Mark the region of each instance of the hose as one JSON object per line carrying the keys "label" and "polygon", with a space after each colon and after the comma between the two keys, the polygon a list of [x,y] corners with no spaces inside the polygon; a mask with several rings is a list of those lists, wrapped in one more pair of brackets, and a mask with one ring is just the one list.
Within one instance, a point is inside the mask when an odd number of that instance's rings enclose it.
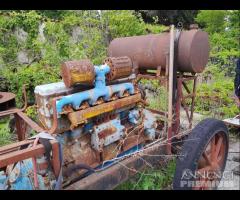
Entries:
{"label": "hose", "polygon": [[77,170],[84,169],[88,171],[86,172],[75,178],[74,178],[66,183],[64,184],[64,188],[65,187],[72,184],[73,183],[78,181],[81,180],[81,179],[86,177],[95,172],[95,170],[89,166],[85,164],[79,164],[71,166],[70,166],[66,172],[65,171],[64,176],[69,176],[74,172]]}
{"label": "hose", "polygon": [[64,174],[64,176],[68,176],[68,177],[72,175],[72,173],[78,170],[83,169],[87,170],[89,172],[95,172],[95,170],[89,166],[85,164],[81,164],[83,163],[75,165],[70,166]]}

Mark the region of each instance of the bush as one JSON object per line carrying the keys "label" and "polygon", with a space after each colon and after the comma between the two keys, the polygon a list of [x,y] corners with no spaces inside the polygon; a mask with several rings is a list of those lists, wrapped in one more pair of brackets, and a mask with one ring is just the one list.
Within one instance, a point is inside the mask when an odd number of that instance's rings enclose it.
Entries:
{"label": "bush", "polygon": [[[0,71],[2,79],[0,87],[17,94],[17,105],[21,107],[22,89],[22,85],[27,83],[28,95],[32,103],[34,100],[34,86],[41,84],[55,82],[60,80],[59,73],[59,68],[61,63],[67,60],[77,60],[85,58],[89,59],[95,64],[101,64],[103,60],[107,55],[106,50],[111,39],[118,37],[146,34],[146,28],[156,33],[162,31],[166,27],[159,25],[150,25],[144,23],[140,15],[136,15],[134,11],[126,10],[115,10],[101,11],[101,16],[98,11],[91,10],[91,11],[83,10],[79,11],[2,11],[0,17],[0,65],[4,68]],[[17,58],[20,51],[25,51],[30,59],[28,64],[20,64]],[[15,33],[18,27],[22,29],[27,33],[26,41],[19,40]],[[39,25],[44,23],[44,38],[38,34]],[[75,30],[75,36],[73,37],[73,30]],[[5,85],[9,85],[8,89]]]}
{"label": "bush", "polygon": [[0,146],[1,146],[11,143],[11,135],[10,130],[8,124],[9,126],[9,120],[8,118],[4,118],[0,120]]}
{"label": "bush", "polygon": [[219,66],[215,65],[213,65],[208,67],[205,71],[203,75],[204,77],[207,73],[209,75],[208,76],[212,77],[209,84],[208,82],[200,84],[197,88],[197,93],[196,97],[195,110],[200,113],[220,118],[227,117],[232,117],[238,114],[239,112],[237,106],[234,102],[233,96],[234,92],[234,83],[233,78],[227,77],[223,74],[225,74],[225,71],[219,72]]}
{"label": "bush", "polygon": [[27,94],[29,102],[33,103],[34,101],[34,89],[37,85],[60,81],[59,71],[59,67],[41,66],[43,65],[35,63],[31,67],[27,66],[19,67],[15,72],[5,68],[1,71],[4,77],[11,83],[9,86],[9,90],[14,93],[16,94],[16,101],[18,106],[22,106],[23,105],[22,100],[22,87],[25,83],[26,85]]}

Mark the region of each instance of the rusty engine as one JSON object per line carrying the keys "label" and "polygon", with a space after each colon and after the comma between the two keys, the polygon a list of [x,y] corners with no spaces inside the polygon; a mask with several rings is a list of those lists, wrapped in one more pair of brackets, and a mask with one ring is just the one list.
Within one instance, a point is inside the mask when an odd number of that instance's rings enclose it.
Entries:
{"label": "rusty engine", "polygon": [[[135,76],[132,60],[128,57],[110,57],[104,60],[103,64],[95,67],[89,60],[73,61],[69,61],[62,64],[61,73],[64,82],[53,83],[37,86],[35,90],[39,119],[44,127],[50,130],[52,134],[57,134],[58,141],[63,145],[64,165],[66,169],[72,166],[83,164],[96,168],[104,162],[109,161],[121,154],[134,148],[139,148],[143,143],[155,139],[156,118],[150,115],[149,111],[143,109],[144,105],[143,100],[145,99],[143,93],[135,82]],[[51,102],[55,98],[56,106],[53,108]],[[56,119],[53,116],[53,109],[57,113]],[[111,84],[117,80],[119,84]]]}
{"label": "rusty engine", "polygon": [[[90,60],[69,61],[62,63],[61,70],[62,82],[40,85],[35,88],[35,94],[38,113],[38,118],[41,128],[52,137],[56,139],[62,153],[62,165],[63,184],[68,185],[86,173],[86,169],[89,171],[104,168],[112,163],[114,159],[136,151],[144,147],[145,143],[150,143],[160,137],[164,137],[163,127],[159,123],[159,113],[145,109],[146,101],[146,96],[144,91],[138,83],[137,78],[139,74],[144,73],[146,69],[156,69],[160,66],[166,72],[168,69],[167,57],[166,55],[169,49],[169,33],[151,35],[121,38],[117,38],[111,42],[108,51],[109,57],[104,60],[102,64],[98,65],[93,65]],[[198,30],[192,30],[188,31],[182,31],[177,41],[178,47],[177,56],[177,71],[184,72],[198,73],[203,71],[208,59],[209,50],[208,37],[205,32]],[[38,173],[38,180],[40,185],[39,189],[52,189],[57,182],[56,178],[50,178],[47,185],[44,177],[47,172],[49,160],[46,156],[38,156],[36,162]],[[11,182],[11,189],[36,189],[30,178],[22,179],[17,182]],[[25,166],[23,173],[27,173],[29,169],[35,168],[29,161]],[[11,169],[16,169],[15,177],[21,167],[18,163],[14,168],[11,164]],[[1,180],[0,185],[3,189],[7,185],[1,186]],[[0,178],[4,176],[0,174]]]}

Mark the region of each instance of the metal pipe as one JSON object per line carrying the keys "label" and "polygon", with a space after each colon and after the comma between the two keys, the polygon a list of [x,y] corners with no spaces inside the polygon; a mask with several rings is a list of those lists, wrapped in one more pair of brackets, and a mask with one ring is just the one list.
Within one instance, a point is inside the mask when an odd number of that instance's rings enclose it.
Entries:
{"label": "metal pipe", "polygon": [[[170,38],[169,59],[169,76],[168,85],[169,89],[168,96],[168,139],[171,138],[172,132],[172,114],[173,92],[173,77],[174,53],[174,25],[171,25]],[[169,141],[168,141],[169,143],[171,142]]]}

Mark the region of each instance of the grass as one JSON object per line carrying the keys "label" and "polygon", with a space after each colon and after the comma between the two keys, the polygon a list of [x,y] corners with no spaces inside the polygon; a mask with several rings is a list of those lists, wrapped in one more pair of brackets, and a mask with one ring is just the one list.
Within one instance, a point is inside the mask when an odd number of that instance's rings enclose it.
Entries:
{"label": "grass", "polygon": [[9,127],[9,118],[4,118],[0,120],[0,146],[1,146],[11,143],[11,135]]}
{"label": "grass", "polygon": [[166,167],[159,169],[151,170],[153,169],[148,169],[142,172],[140,172],[135,176],[117,187],[116,190],[160,190],[167,189],[171,188],[169,187],[172,183],[173,178],[176,166],[176,162],[174,158],[173,160],[170,160]]}

